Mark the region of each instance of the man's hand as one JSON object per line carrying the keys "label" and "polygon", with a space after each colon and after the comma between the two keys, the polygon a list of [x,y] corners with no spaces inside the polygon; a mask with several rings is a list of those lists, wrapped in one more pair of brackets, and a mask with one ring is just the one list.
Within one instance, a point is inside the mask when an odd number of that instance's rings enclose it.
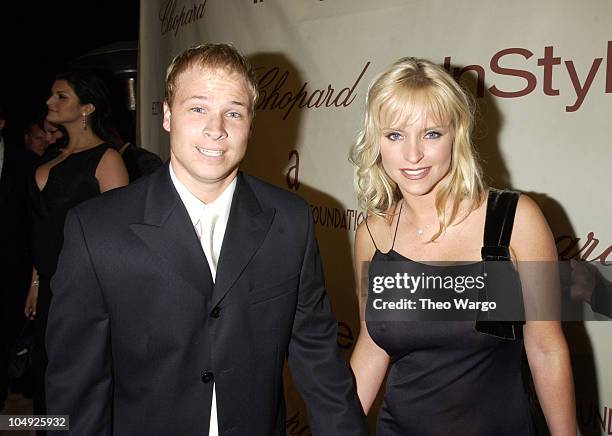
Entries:
{"label": "man's hand", "polygon": [[570,294],[572,300],[581,300],[587,303],[591,303],[592,294],[596,284],[596,279],[597,269],[589,263],[584,261],[577,261],[573,259],[570,259],[571,270],[570,285]]}

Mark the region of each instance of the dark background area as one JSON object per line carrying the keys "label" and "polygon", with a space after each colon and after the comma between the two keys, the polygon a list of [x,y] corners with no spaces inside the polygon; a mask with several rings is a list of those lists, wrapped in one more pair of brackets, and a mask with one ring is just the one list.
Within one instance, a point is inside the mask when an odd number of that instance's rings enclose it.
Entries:
{"label": "dark background area", "polygon": [[0,101],[7,114],[7,125],[3,134],[8,140],[19,141],[24,124],[28,119],[45,110],[45,105],[55,74],[65,69],[70,61],[98,48],[120,41],[137,41],[139,28],[139,0],[75,1],[18,1],[3,1],[0,6]]}

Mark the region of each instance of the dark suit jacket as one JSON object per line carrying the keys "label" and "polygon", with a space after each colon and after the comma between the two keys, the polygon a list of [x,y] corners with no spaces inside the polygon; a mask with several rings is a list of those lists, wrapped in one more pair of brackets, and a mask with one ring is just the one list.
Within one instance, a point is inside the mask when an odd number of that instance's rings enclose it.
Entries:
{"label": "dark suit jacket", "polygon": [[[22,305],[28,288],[31,274],[31,256],[30,249],[29,216],[27,205],[28,199],[28,183],[31,176],[32,170],[24,150],[20,148],[15,148],[5,142],[4,161],[0,176],[0,300],[0,304],[5,305],[8,300],[15,301],[17,305]],[[11,305],[11,312],[15,309]],[[23,310],[19,310],[20,315]]]}
{"label": "dark suit jacket", "polygon": [[367,435],[365,420],[359,407],[350,373],[336,345],[337,326],[324,290],[323,276],[308,204],[298,197],[244,174],[239,175],[213,287],[208,266],[192,224],[164,166],[153,175],[85,203],[70,211],[66,222],[64,247],[52,285],[53,296],[47,332],[49,363],[47,375],[48,413],[69,415],[72,434],[159,435],[208,435],[213,379],[216,386],[220,435],[285,435],[285,412],[281,372],[286,356],[295,383],[308,408],[313,435]]}
{"label": "dark suit jacket", "polygon": [[154,153],[130,143],[129,142],[122,152],[122,157],[128,173],[130,182],[134,181],[141,177],[152,173],[162,166],[163,164],[160,158]]}
{"label": "dark suit jacket", "polygon": [[30,252],[29,219],[27,211],[27,188],[28,178],[31,171],[25,153],[22,149],[15,148],[5,142],[4,157],[3,165],[0,174],[0,402],[3,402],[8,386],[8,372],[7,367],[9,352],[24,322],[23,309],[25,300],[30,283],[32,267]]}

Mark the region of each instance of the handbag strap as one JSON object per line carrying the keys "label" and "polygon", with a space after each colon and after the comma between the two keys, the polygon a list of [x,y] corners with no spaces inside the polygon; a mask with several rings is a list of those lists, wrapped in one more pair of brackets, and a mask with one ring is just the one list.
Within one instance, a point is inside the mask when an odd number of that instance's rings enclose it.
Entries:
{"label": "handbag strap", "polygon": [[[511,261],[509,249],[516,209],[520,193],[509,190],[500,190],[491,188],[489,191],[481,256],[483,261]],[[488,321],[484,319],[478,319],[475,324],[476,330],[482,333],[493,335],[501,338],[513,340],[524,338],[522,329],[523,321]],[[479,301],[487,300],[486,287],[481,290],[482,295],[479,295]]]}
{"label": "handbag strap", "polygon": [[484,261],[493,261],[498,260],[511,261],[509,248],[517,204],[520,194],[515,191],[507,190],[489,189],[483,241],[483,246],[481,250],[481,256]]}

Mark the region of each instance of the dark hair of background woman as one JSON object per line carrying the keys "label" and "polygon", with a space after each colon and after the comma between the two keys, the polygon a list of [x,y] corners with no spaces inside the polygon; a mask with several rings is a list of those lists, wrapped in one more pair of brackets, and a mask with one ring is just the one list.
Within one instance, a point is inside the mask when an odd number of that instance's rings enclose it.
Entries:
{"label": "dark hair of background woman", "polygon": [[55,80],[64,80],[70,85],[79,99],[81,104],[91,104],[95,106],[95,110],[89,117],[91,127],[94,133],[104,141],[108,142],[112,142],[111,125],[111,102],[109,90],[107,85],[95,72],[88,70],[76,70],[57,74]]}

